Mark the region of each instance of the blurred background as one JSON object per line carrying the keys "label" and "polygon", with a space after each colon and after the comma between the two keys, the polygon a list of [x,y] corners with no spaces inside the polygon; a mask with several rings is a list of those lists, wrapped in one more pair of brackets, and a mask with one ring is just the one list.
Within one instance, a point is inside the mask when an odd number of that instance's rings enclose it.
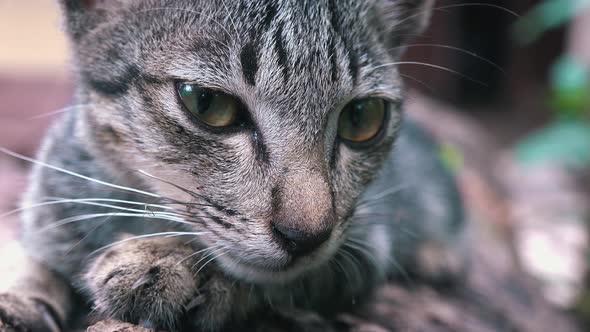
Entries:
{"label": "blurred background", "polygon": [[[590,0],[490,0],[468,1],[436,0],[431,27],[423,34],[413,39],[400,66],[409,87],[408,113],[441,140],[440,156],[456,174],[472,219],[486,224],[490,232],[507,243],[519,266],[541,282],[543,295],[556,306],[573,314],[587,324],[590,317],[590,297],[588,290],[590,195]],[[55,0],[0,0],[0,146],[25,155],[33,155],[46,128],[59,110],[68,104],[73,88],[67,42],[61,30],[59,11]],[[15,208],[26,183],[28,164],[0,153],[0,214]],[[0,217],[0,243],[14,237],[17,231],[17,217],[13,214]]]}

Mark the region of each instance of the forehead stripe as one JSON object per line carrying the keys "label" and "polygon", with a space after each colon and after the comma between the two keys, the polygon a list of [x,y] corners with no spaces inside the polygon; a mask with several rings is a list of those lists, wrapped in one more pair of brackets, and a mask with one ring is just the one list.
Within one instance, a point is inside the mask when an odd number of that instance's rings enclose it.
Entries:
{"label": "forehead stripe", "polygon": [[243,74],[244,78],[249,85],[255,86],[256,82],[256,76],[258,69],[258,64],[257,51],[255,46],[251,41],[243,47],[240,53],[240,60]]}
{"label": "forehead stripe", "polygon": [[283,73],[283,78],[286,84],[289,78],[289,72],[288,55],[284,45],[283,36],[283,24],[281,23],[275,31],[273,38],[274,42],[275,50],[278,56],[278,64],[281,68]]}
{"label": "forehead stripe", "polygon": [[[359,67],[358,59],[355,52],[354,46],[348,39],[343,37],[346,33],[347,30],[351,30],[350,23],[348,27],[343,27],[344,24],[343,19],[339,14],[338,9],[336,4],[336,0],[330,0],[329,5],[330,21],[333,29],[335,33],[334,38],[338,37],[343,42],[348,60],[348,72],[354,84],[357,83]],[[333,79],[335,75],[333,70],[332,75]]]}
{"label": "forehead stripe", "polygon": [[331,67],[331,78],[332,82],[336,82],[338,78],[338,70],[337,55],[335,43],[335,36],[332,36],[329,40],[328,51]]}

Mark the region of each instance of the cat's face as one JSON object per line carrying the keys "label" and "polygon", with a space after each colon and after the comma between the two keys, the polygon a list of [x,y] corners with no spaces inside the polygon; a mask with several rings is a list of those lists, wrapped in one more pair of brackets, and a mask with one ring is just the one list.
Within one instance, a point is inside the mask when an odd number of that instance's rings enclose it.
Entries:
{"label": "cat's face", "polygon": [[363,0],[138,1],[64,1],[80,76],[80,101],[92,105],[84,109],[85,132],[96,152],[116,167],[115,172],[143,170],[162,180],[141,176],[154,192],[169,199],[187,203],[182,210],[194,231],[201,232],[200,241],[221,256],[217,259],[227,272],[255,281],[278,281],[291,279],[326,260],[337,250],[346,232],[347,221],[354,211],[355,200],[376,174],[392,147],[398,127],[402,99],[400,81],[394,61],[397,53],[388,49],[399,46],[404,34],[415,32],[424,15],[427,1]]}

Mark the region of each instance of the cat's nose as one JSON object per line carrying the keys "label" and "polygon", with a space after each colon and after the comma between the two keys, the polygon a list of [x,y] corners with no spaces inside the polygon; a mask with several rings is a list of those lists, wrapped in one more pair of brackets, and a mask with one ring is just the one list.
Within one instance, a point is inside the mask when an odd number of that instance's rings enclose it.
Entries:
{"label": "cat's nose", "polygon": [[326,175],[316,170],[308,170],[304,167],[298,167],[293,170],[287,170],[283,175],[283,181],[276,186],[271,192],[272,208],[271,222],[272,230],[278,243],[294,257],[306,255],[318,248],[329,238],[336,223],[335,212],[333,207],[331,194]]}
{"label": "cat's nose", "polygon": [[277,223],[273,225],[273,231],[288,252],[292,255],[297,257],[306,255],[315,250],[329,238],[331,234],[332,229],[323,229],[317,232],[313,232],[309,233]]}

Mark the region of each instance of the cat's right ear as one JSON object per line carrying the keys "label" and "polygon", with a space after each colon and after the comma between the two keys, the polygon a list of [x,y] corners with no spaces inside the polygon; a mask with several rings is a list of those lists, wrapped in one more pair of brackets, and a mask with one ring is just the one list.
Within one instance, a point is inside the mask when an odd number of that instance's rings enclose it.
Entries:
{"label": "cat's right ear", "polygon": [[110,17],[137,0],[60,0],[60,4],[65,16],[67,25],[67,29],[72,38],[77,39],[81,38],[84,34],[104,22]]}

